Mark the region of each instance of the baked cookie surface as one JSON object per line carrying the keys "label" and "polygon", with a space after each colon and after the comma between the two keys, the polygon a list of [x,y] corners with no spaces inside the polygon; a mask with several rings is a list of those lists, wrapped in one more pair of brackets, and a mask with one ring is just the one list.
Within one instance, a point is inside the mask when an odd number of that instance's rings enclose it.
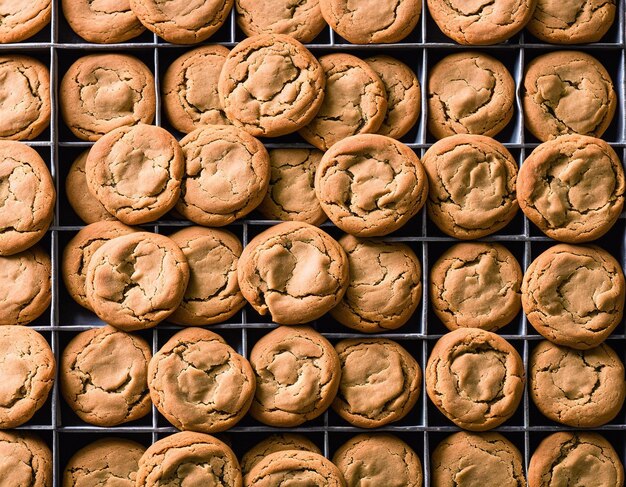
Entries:
{"label": "baked cookie surface", "polygon": [[280,434],[275,434],[268,437],[258,443],[245,453],[241,459],[241,464],[242,474],[245,475],[268,455],[275,452],[291,450],[301,450],[316,453],[322,455],[321,451],[315,443],[308,439],[304,435],[292,433],[284,433]]}
{"label": "baked cookie surface", "polygon": [[51,18],[52,0],[13,0],[2,5],[2,24],[0,27],[0,43],[10,43],[19,42],[29,38],[37,33],[50,23]]}
{"label": "baked cookie surface", "polygon": [[138,36],[146,30],[131,9],[129,0],[102,0],[98,1],[90,0],[61,0],[63,14],[73,31],[88,42],[107,44],[112,43],[122,43]]}
{"label": "baked cookie surface", "polygon": [[29,433],[12,431],[0,431],[0,478],[10,479],[13,485],[23,485],[37,487],[53,487],[53,461],[50,449],[45,442],[38,437]]}

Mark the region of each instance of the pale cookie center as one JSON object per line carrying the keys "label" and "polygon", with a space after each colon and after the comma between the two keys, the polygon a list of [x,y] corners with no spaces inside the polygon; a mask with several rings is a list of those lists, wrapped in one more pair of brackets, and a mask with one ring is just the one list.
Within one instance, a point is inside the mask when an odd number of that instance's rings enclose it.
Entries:
{"label": "pale cookie center", "polygon": [[567,400],[575,402],[578,405],[583,405],[589,403],[592,399],[594,393],[600,385],[601,371],[605,366],[593,366],[586,361],[583,354],[580,352],[565,355],[555,367],[549,370],[551,380],[556,388],[560,391]]}
{"label": "pale cookie center", "polygon": [[130,13],[130,5],[128,0],[88,0],[89,6],[91,10],[100,14],[111,15],[122,13]]}
{"label": "pale cookie center", "polygon": [[502,398],[504,383],[507,377],[507,371],[505,363],[506,359],[503,353],[495,350],[480,350],[472,352],[465,352],[454,357],[450,365],[450,370],[454,377],[455,388],[460,397],[478,403],[491,403]]}
{"label": "pale cookie center", "polygon": [[0,314],[5,318],[12,317],[16,320],[18,320],[23,310],[30,305],[41,290],[42,283],[38,275],[39,264],[22,257],[3,258],[0,268],[0,282],[6,283],[7,285],[0,287]]}
{"label": "pale cookie center", "polygon": [[0,478],[5,479],[10,479],[14,485],[27,486],[35,486],[36,473],[33,466],[35,458],[32,452],[28,450],[28,446],[21,444],[0,440]]}
{"label": "pale cookie center", "polygon": [[211,238],[197,238],[190,242],[183,250],[191,268],[189,283],[185,295],[185,302],[204,301],[212,298],[220,294],[226,294],[231,295],[237,292],[238,288],[236,281],[236,270],[237,258],[229,248]]}
{"label": "pale cookie center", "polygon": [[537,9],[535,16],[540,18],[541,23],[552,29],[564,29],[570,27],[577,22],[579,16],[584,9],[585,4],[590,2],[587,0],[549,0],[538,2]]}
{"label": "pale cookie center", "polygon": [[248,77],[243,85],[248,92],[258,101],[265,102],[272,100],[277,94],[281,93],[287,84],[298,76],[299,70],[295,67],[291,58],[283,55],[275,54],[261,56],[256,55],[256,63],[252,64],[249,69]]}
{"label": "pale cookie center", "polygon": [[498,450],[493,452],[482,449],[480,444],[471,445],[467,458],[457,467],[460,470],[452,473],[454,485],[472,487],[489,486],[512,487],[517,487],[524,484],[520,480],[515,477],[514,468],[511,460],[507,460],[506,450]]}
{"label": "pale cookie center", "polygon": [[[386,487],[406,487],[415,484],[416,479],[413,478],[407,464],[410,459],[409,453],[405,450],[399,451],[395,449],[385,448],[386,451],[381,452],[379,448],[368,450],[361,449],[357,446],[354,450],[348,452],[349,465],[343,465],[344,476],[350,485],[360,485],[363,479],[367,479],[371,486],[383,485]],[[389,478],[391,473],[394,478]]]}
{"label": "pale cookie center", "polygon": [[9,136],[23,130],[38,119],[43,101],[38,94],[39,84],[35,70],[16,66],[16,63],[5,63],[0,68],[0,107],[1,135]]}
{"label": "pale cookie center", "polygon": [[463,69],[463,74],[458,73],[456,69],[450,73],[449,78],[445,80],[445,84],[440,89],[438,94],[441,101],[444,105],[444,111],[447,117],[455,121],[463,123],[464,119],[476,114],[479,110],[487,105],[493,97],[497,82],[494,72],[477,64],[476,58],[461,61],[459,70]]}
{"label": "pale cookie center", "polygon": [[610,485],[618,485],[617,466],[613,463],[612,459],[606,456],[602,448],[593,444],[581,442],[568,452],[564,458],[560,457],[559,463],[554,466],[551,473],[553,479],[562,479],[570,485],[578,485],[588,487],[604,487]]}
{"label": "pale cookie center", "polygon": [[96,119],[110,121],[134,114],[135,105],[142,99],[141,93],[133,89],[129,83],[133,76],[129,73],[125,73],[106,68],[97,68],[89,75],[95,80],[80,87],[80,98],[83,110]]}
{"label": "pale cookie center", "polygon": [[38,192],[40,192],[41,180],[30,165],[10,159],[6,159],[0,166],[0,233],[11,231],[25,231],[33,226],[34,214],[37,209],[35,205]]}
{"label": "pale cookie center", "polygon": [[[173,23],[178,27],[196,31],[200,25],[209,25],[224,6],[224,0],[153,0],[155,8],[163,14],[164,19],[159,19],[162,23]],[[175,19],[175,23],[171,20],[169,22],[165,19]]]}
{"label": "pale cookie center", "polygon": [[21,350],[16,353],[7,352],[10,349],[7,343],[7,347],[1,347],[7,351],[3,354],[4,358],[0,364],[3,371],[3,378],[0,382],[0,408],[11,408],[19,401],[27,397],[30,393],[32,380],[38,369],[32,362],[30,355],[24,354]]}
{"label": "pale cookie center", "polygon": [[203,57],[201,62],[190,66],[184,72],[185,91],[184,93],[185,99],[190,106],[199,112],[203,113],[212,110],[220,110],[221,104],[217,88],[220,73],[220,69],[207,69],[207,66],[218,65],[223,65],[224,59],[222,56],[208,56]]}
{"label": "pale cookie center", "polygon": [[[358,29],[364,31],[374,34],[387,28],[397,20],[397,10],[402,2],[399,0],[387,0],[383,2],[379,0],[346,0],[346,8],[349,13],[350,24],[358,26]],[[342,19],[339,20],[340,25]]]}
{"label": "pale cookie center", "polygon": [[[555,293],[562,305],[572,316],[577,321],[587,321],[592,319],[599,313],[613,313],[615,305],[612,278],[598,263],[592,262],[586,266],[573,269],[561,279],[554,281]],[[550,310],[554,306],[548,299],[543,303]]]}
{"label": "pale cookie center", "polygon": [[488,19],[488,22],[497,26],[505,26],[513,23],[516,19],[516,12],[520,9],[522,0],[446,0],[450,7],[456,12],[468,17],[475,16]]}
{"label": "pale cookie center", "polygon": [[279,169],[272,169],[272,197],[275,203],[284,211],[290,213],[298,213],[308,211],[313,204],[318,204],[315,194],[313,180],[314,172],[307,161],[295,166],[284,166]]}

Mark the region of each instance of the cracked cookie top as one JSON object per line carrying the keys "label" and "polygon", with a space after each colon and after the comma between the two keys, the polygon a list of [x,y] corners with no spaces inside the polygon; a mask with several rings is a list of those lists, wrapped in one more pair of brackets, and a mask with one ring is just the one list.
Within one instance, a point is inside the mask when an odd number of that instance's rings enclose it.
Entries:
{"label": "cracked cookie top", "polygon": [[255,466],[271,453],[290,450],[299,450],[312,452],[321,455],[321,450],[310,440],[303,435],[291,433],[281,433],[272,435],[258,443],[244,454],[241,460],[241,464],[242,474],[245,475]]}
{"label": "cracked cookie top", "polygon": [[422,294],[421,276],[422,272],[420,261],[410,247],[404,244],[362,239],[346,234],[338,241],[347,254],[350,277],[350,284],[341,302],[330,312],[333,318],[345,326],[362,332],[371,333],[393,330],[401,327],[411,318],[421,300]]}
{"label": "cracked cookie top", "polygon": [[28,327],[14,325],[0,326],[0,372],[3,378],[0,384],[0,427],[4,429],[16,427],[25,423],[43,406],[54,383],[55,371],[55,359],[50,346],[43,336]]}
{"label": "cracked cookie top", "polygon": [[517,196],[521,209],[532,222],[551,238],[565,242],[576,243],[594,240],[605,234],[616,222],[624,206],[625,181],[622,163],[613,149],[605,141],[592,137],[573,134],[557,137],[538,146],[523,163],[518,178]]}
{"label": "cracked cookie top", "polygon": [[259,314],[265,315],[269,312],[274,322],[281,324],[295,324],[313,321],[332,309],[342,298],[348,285],[349,277],[347,258],[341,246],[325,232],[311,225],[301,222],[286,222],[274,226],[254,237],[244,249],[238,267],[239,285],[244,296]]}
{"label": "cracked cookie top", "polygon": [[428,129],[438,139],[457,134],[470,134],[496,136],[512,119],[515,96],[515,83],[505,66],[498,60],[484,53],[470,51],[449,55],[437,63],[431,70],[428,80]]}
{"label": "cracked cookie top", "polygon": [[340,377],[340,366],[338,357],[333,347],[325,338],[310,327],[299,326],[287,327],[282,326],[262,337],[253,347],[249,357],[256,376],[257,387],[255,396],[250,412],[253,417],[265,424],[281,427],[294,427],[319,416],[327,409],[336,395]]}
{"label": "cracked cookie top", "polygon": [[622,408],[626,393],[624,365],[613,349],[606,344],[587,350],[576,350],[546,341],[541,341],[531,353],[529,364],[529,389],[530,395],[538,409],[548,418],[559,423],[578,428],[597,427],[605,424],[614,419]]}
{"label": "cracked cookie top", "polygon": [[315,190],[321,205],[328,217],[342,230],[355,236],[384,236],[400,228],[422,208],[428,193],[428,182],[425,170],[416,154],[407,146],[389,137],[371,134],[363,134],[346,138],[336,144],[324,154],[315,176]]}
{"label": "cracked cookie top", "polygon": [[10,480],[10,484],[15,485],[33,487],[53,487],[53,461],[50,449],[45,442],[38,437],[24,432],[8,431],[0,431],[0,478]]}
{"label": "cracked cookie top", "polygon": [[131,9],[129,0],[62,0],[62,7],[64,16],[73,31],[81,37],[89,42],[106,44],[111,43],[122,43],[140,35],[145,29]]}
{"label": "cracked cookie top", "polygon": [[184,171],[184,161],[183,152],[177,140],[168,132],[162,128],[144,124],[139,124],[131,127],[121,127],[110,132],[97,141],[88,153],[85,171],[89,189],[106,209],[124,224],[135,225],[155,221],[173,208],[179,198],[181,182]]}
{"label": "cracked cookie top", "polygon": [[185,157],[185,169],[181,186],[181,195],[175,209],[187,219],[204,226],[224,226],[250,213],[262,200],[266,193],[270,178],[269,155],[261,142],[243,130],[232,126],[208,125],[195,130],[182,139],[180,143]]}
{"label": "cracked cookie top", "polygon": [[521,309],[521,297],[522,271],[519,264],[512,253],[499,243],[459,243],[446,250],[431,268],[430,294],[433,310],[437,316],[450,331],[460,328],[479,328],[494,332],[512,321]]}
{"label": "cracked cookie top", "polygon": [[486,136],[474,135],[452,135],[437,142],[427,150],[422,159],[429,183],[429,196],[427,202],[428,215],[441,231],[456,238],[463,239],[474,239],[486,236],[503,228],[513,219],[517,212],[516,183],[518,172],[517,164],[508,150],[500,143]]}
{"label": "cracked cookie top", "polygon": [[150,347],[146,341],[140,337],[122,332],[110,326],[103,328],[96,328],[77,334],[66,347],[61,357],[60,370],[61,391],[65,400],[76,414],[85,422],[98,426],[114,426],[136,420],[148,414],[152,408],[147,383],[147,375],[148,363],[152,356]]}
{"label": "cracked cookie top", "polygon": [[386,425],[400,420],[408,414],[416,404],[421,391],[422,375],[418,363],[409,352],[396,342],[381,338],[357,338],[343,340],[335,345],[341,364],[341,380],[338,393],[332,405],[335,412],[351,425],[363,428],[373,428]]}
{"label": "cracked cookie top", "polygon": [[13,141],[0,141],[0,255],[11,255],[22,251],[30,247],[40,240],[45,234],[54,217],[54,206],[56,198],[55,188],[49,171],[45,163],[36,150],[22,143]]}
{"label": "cracked cookie top", "polygon": [[326,81],[325,94],[321,106],[312,121],[298,132],[309,143],[321,150],[326,151],[335,143],[349,136],[364,133],[376,133],[381,127],[387,113],[387,103],[385,86],[377,74],[366,62],[355,56],[343,53],[335,53],[319,57]]}
{"label": "cracked cookie top", "polygon": [[0,26],[0,43],[10,43],[19,42],[32,36],[49,24],[51,17],[51,0],[17,0],[13,1],[4,2],[0,8],[0,15],[2,19]]}
{"label": "cracked cookie top", "polygon": [[427,365],[426,376],[426,384],[428,395],[437,408],[450,420],[460,427],[472,431],[484,431],[500,425],[513,416],[523,396],[524,384],[524,365],[519,354],[511,344],[495,333],[473,328],[463,328],[450,332],[437,341],[431,352]]}
{"label": "cracked cookie top", "polygon": [[524,93],[523,100],[525,127],[536,137],[543,142],[561,135],[574,133],[596,137],[601,137],[612,121],[616,108],[616,95],[610,75],[598,60],[588,54],[577,51],[559,51],[542,55],[532,60],[528,65],[524,79]]}
{"label": "cracked cookie top", "polygon": [[175,334],[158,352],[150,362],[148,372],[148,383],[153,402],[161,414],[171,423],[179,429],[212,433],[224,431],[235,425],[247,412],[253,399],[255,388],[254,372],[248,361],[227,344],[220,336],[210,331],[198,328],[188,328]]}
{"label": "cracked cookie top", "polygon": [[227,116],[233,123],[255,136],[274,137],[294,132],[308,124],[318,112],[323,100],[326,81],[322,67],[315,57],[299,42],[287,35],[269,35],[265,34],[247,38],[241,42],[229,53],[221,73],[218,87],[221,101]]}
{"label": "cracked cookie top", "polygon": [[240,291],[237,276],[238,261],[242,251],[242,246],[238,238],[228,231],[198,227],[187,227],[169,236],[181,249],[187,260],[190,270],[190,279],[181,304],[170,317],[171,321],[180,325],[203,326],[222,322],[233,316],[244,306],[246,301]]}
{"label": "cracked cookie top", "polygon": [[530,323],[541,335],[555,343],[578,349],[587,349],[598,345],[605,340],[622,320],[625,298],[625,279],[620,264],[607,252],[596,246],[577,246],[565,244],[559,244],[550,248],[537,257],[526,270],[522,286],[522,305]]}
{"label": "cracked cookie top", "polygon": [[61,81],[59,92],[61,113],[67,126],[78,139],[95,141],[114,129],[124,126],[130,126],[140,123],[152,124],[155,114],[155,91],[153,74],[146,65],[133,56],[118,54],[94,54],[79,58],[68,70]]}
{"label": "cracked cookie top", "polygon": [[173,313],[180,304],[189,280],[189,267],[183,252],[172,240],[162,235],[145,232],[135,232],[106,241],[92,256],[88,264],[85,287],[86,297],[94,312],[104,321],[125,331],[149,328],[153,327]]}

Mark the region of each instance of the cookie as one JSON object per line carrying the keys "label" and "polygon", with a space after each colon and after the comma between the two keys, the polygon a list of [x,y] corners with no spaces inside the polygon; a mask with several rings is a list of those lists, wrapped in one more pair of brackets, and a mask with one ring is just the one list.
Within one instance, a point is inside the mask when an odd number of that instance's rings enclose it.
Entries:
{"label": "cookie", "polygon": [[204,41],[213,35],[224,23],[228,17],[233,5],[233,0],[199,0],[191,2],[180,1],[140,0],[130,0],[130,7],[141,23],[149,30],[168,42],[176,44],[195,44]]}
{"label": "cookie", "polygon": [[398,329],[409,320],[419,305],[422,295],[421,276],[422,272],[420,261],[410,247],[406,244],[369,239],[360,239],[346,234],[339,241],[347,255],[350,275],[350,282],[342,301],[329,312],[333,318],[345,326],[366,333],[381,332]]}
{"label": "cookie", "polygon": [[559,244],[551,247],[536,258],[527,269],[522,283],[522,305],[529,321],[535,330],[554,343],[578,349],[587,349],[597,346],[605,340],[622,320],[625,297],[625,280],[620,264],[607,252],[596,246],[577,246],[565,244]]}
{"label": "cookie", "polygon": [[415,407],[421,391],[422,375],[418,363],[403,347],[394,341],[381,338],[355,338],[343,340],[335,345],[341,364],[341,380],[338,393],[332,405],[333,410],[348,423],[359,428],[373,428],[383,426],[401,420]]}
{"label": "cookie", "polygon": [[622,408],[626,394],[626,384],[624,380],[624,365],[614,350],[606,344],[587,350],[578,350],[554,344],[548,341],[541,341],[532,352],[529,361],[529,390],[531,398],[541,413],[553,421],[570,426],[580,428],[598,427],[607,423],[614,419]]}
{"label": "cookie", "polygon": [[0,374],[3,378],[0,388],[0,429],[14,428],[28,422],[33,416],[44,404],[53,385],[55,376],[55,358],[48,342],[37,332],[27,327],[10,325],[0,327]]}
{"label": "cookie", "polygon": [[523,163],[518,180],[517,197],[522,211],[543,233],[554,239],[571,243],[579,243],[593,240],[602,236],[614,225],[622,211],[624,204],[625,181],[622,163],[613,149],[601,139],[580,135],[572,134],[557,137],[538,146]]}
{"label": "cookie", "polygon": [[444,34],[459,44],[470,45],[490,45],[504,42],[522,30],[532,17],[536,6],[536,0],[514,0],[503,2],[486,3],[482,2],[474,3],[457,0],[428,0],[428,9],[434,21]]}
{"label": "cookie", "polygon": [[610,75],[598,60],[588,54],[577,51],[557,51],[542,55],[534,59],[528,64],[524,78],[524,88],[523,103],[525,127],[536,137],[543,142],[561,135],[575,133],[599,138],[603,135],[613,119],[617,104],[616,95]]}
{"label": "cookie", "polygon": [[346,254],[338,243],[326,233],[314,226],[301,222],[285,222],[269,228],[252,239],[244,249],[238,265],[238,279],[242,294],[258,313],[262,315],[270,314],[273,322],[281,324],[291,324],[306,323],[316,320],[336,306],[343,296],[349,283],[349,274]]}
{"label": "cookie", "polygon": [[432,454],[431,461],[431,482],[434,487],[453,487],[459,485],[511,486],[526,487],[526,480],[524,475],[522,454],[512,443],[499,433],[479,433],[458,432],[441,441]]}
{"label": "cookie", "polygon": [[320,0],[320,6],[323,17],[333,30],[343,38],[354,44],[371,44],[399,42],[411,33],[416,26],[420,17],[422,2],[418,0],[398,0],[379,2],[354,3],[349,0]]}
{"label": "cookie", "polygon": [[173,208],[179,198],[181,181],[184,171],[184,161],[183,152],[177,140],[167,131],[159,127],[143,124],[128,127],[120,127],[108,133],[97,141],[90,150],[87,158],[85,170],[88,186],[91,192],[106,209],[119,220],[129,225],[136,225],[155,221]]}
{"label": "cookie", "polygon": [[242,474],[245,475],[255,466],[271,453],[290,450],[299,450],[312,452],[321,455],[321,450],[311,441],[301,434],[286,433],[275,434],[268,437],[257,444],[245,453],[241,460],[241,464]]}
{"label": "cookie", "polygon": [[125,331],[130,331],[154,327],[173,313],[181,303],[189,278],[189,267],[183,253],[175,243],[165,236],[146,232],[133,232],[133,233],[115,238],[106,242],[94,252],[88,264],[85,285],[85,295],[94,312],[104,321]]}
{"label": "cookie", "polygon": [[522,271],[518,262],[512,253],[502,245],[495,243],[472,242],[456,244],[445,251],[432,267],[430,279],[429,293],[433,311],[446,327],[452,331],[459,328],[479,328],[494,332],[511,322],[521,310],[521,297]]}
{"label": "cookie", "polygon": [[5,256],[15,254],[27,249],[36,243],[44,236],[54,217],[54,206],[56,198],[55,188],[50,172],[42,158],[36,150],[22,143],[13,141],[0,141],[0,197],[2,201],[0,208],[0,255]]}
{"label": "cookie", "polygon": [[198,328],[188,328],[175,334],[154,356],[149,365],[148,374],[148,383],[152,400],[159,411],[167,420],[179,429],[211,433],[219,432],[229,429],[242,419],[248,410],[253,399],[255,388],[254,373],[248,361],[227,344],[220,336],[210,331]]}
{"label": "cookie", "polygon": [[211,125],[194,130],[180,141],[185,159],[185,168],[181,185],[181,196],[175,207],[178,213],[197,224],[208,226],[224,226],[250,213],[262,200],[266,193],[270,178],[269,155],[261,142],[241,129],[231,126],[221,126]]}
{"label": "cookie", "polygon": [[88,266],[92,256],[104,243],[114,238],[138,231],[117,221],[103,221],[88,225],[77,233],[64,248],[61,266],[61,274],[66,288],[70,296],[79,304],[87,309],[93,310],[86,296],[85,285]]}
{"label": "cookie", "polygon": [[327,24],[322,15],[319,4],[319,0],[281,0],[270,2],[259,2],[255,0],[235,0],[237,24],[247,36],[251,36],[263,34],[281,34],[290,35],[300,42],[305,43],[312,42]]}
{"label": "cookie", "polygon": [[413,150],[401,143],[386,136],[371,134],[362,134],[346,138],[334,144],[323,156],[315,176],[315,192],[324,211],[337,227],[348,233],[358,236],[384,236],[398,229],[418,213],[427,198],[428,190],[427,176],[419,159]]}
{"label": "cookie", "polygon": [[145,453],[140,460],[136,483],[136,487],[153,487],[169,485],[181,485],[186,480],[197,485],[219,485],[225,487],[242,487],[242,480],[238,462],[232,450],[223,442],[209,435],[190,432],[181,432],[164,438],[154,443]]}
{"label": "cookie", "polygon": [[201,46],[184,54],[178,58],[168,67],[162,80],[163,104],[167,118],[175,129],[184,133],[189,133],[203,125],[226,125],[231,124],[224,112],[219,96],[217,87],[220,74],[229,51],[226,47],[218,45]]}
{"label": "cookie", "polygon": [[0,478],[10,482],[6,485],[44,487],[53,487],[53,461],[50,449],[45,442],[37,436],[22,432],[0,431]]}
{"label": "cookie", "polygon": [[91,0],[62,0],[63,15],[74,32],[88,42],[103,44],[120,43],[133,39],[143,33],[145,29],[131,10],[129,0],[124,0],[113,2],[95,2]]}
{"label": "cookie", "polygon": [[64,122],[76,137],[82,140],[95,141],[107,133],[119,127],[135,125],[139,123],[151,124],[155,115],[155,86],[153,74],[146,65],[133,56],[118,54],[94,54],[82,57],[72,64],[62,79],[59,90],[60,102],[60,109]]}
{"label": "cookie", "polygon": [[10,43],[19,42],[29,38],[37,33],[50,23],[51,17],[51,0],[19,0],[9,2],[2,6],[2,24],[0,27],[0,43]]}
{"label": "cookie", "polygon": [[228,55],[219,78],[218,90],[224,111],[231,122],[255,136],[274,137],[294,132],[308,124],[318,112],[323,100],[326,81],[322,67],[315,57],[300,43],[290,36],[271,34],[264,34],[248,38],[237,44]]}
{"label": "cookie", "polygon": [[51,263],[49,255],[37,245],[27,250],[10,256],[0,256],[0,325],[26,325],[34,321],[47,310],[51,302]]}
{"label": "cookie", "polygon": [[428,129],[435,138],[440,139],[457,134],[469,134],[495,136],[507,126],[513,116],[515,97],[515,84],[511,75],[503,64],[493,57],[483,53],[472,51],[465,51],[446,56],[431,69],[428,80]]}
{"label": "cookie", "polygon": [[580,44],[600,41],[613,24],[616,11],[616,0],[603,0],[577,1],[565,4],[556,0],[537,0],[537,5],[533,15],[526,27],[531,34],[543,41],[556,44]]}
{"label": "cookie", "polygon": [[322,103],[312,121],[298,132],[309,143],[321,150],[326,151],[335,143],[349,136],[365,133],[376,133],[381,128],[387,113],[387,103],[385,86],[374,70],[364,61],[353,55],[342,53],[332,53],[319,58],[326,81],[325,93]]}
{"label": "cookie", "polygon": [[275,220],[290,221],[301,221],[314,225],[321,225],[327,218],[315,194],[314,183],[315,174],[323,153],[315,149],[300,149],[280,148],[269,151],[271,173],[268,190],[258,209],[265,217]]}
{"label": "cookie", "polygon": [[340,378],[340,366],[338,357],[333,347],[325,338],[310,327],[300,326],[286,327],[282,326],[263,336],[253,347],[250,356],[250,361],[255,373],[257,386],[254,400],[250,410],[251,416],[264,424],[281,427],[293,427],[320,416],[329,407],[337,392]]}
{"label": "cookie", "polygon": [[77,487],[91,485],[114,485],[118,487],[134,487],[140,458],[146,450],[144,446],[134,441],[121,438],[104,438],[96,441],[77,451],[70,459],[64,470],[63,479],[63,487]]}
{"label": "cookie", "polygon": [[384,485],[388,487],[423,487],[423,476],[421,462],[414,450],[406,443],[393,435],[392,434],[362,434],[355,436],[342,445],[333,456],[333,463],[338,467],[346,481],[346,487],[358,487],[368,485]]}
{"label": "cookie", "polygon": [[420,114],[421,106],[421,88],[416,75],[410,67],[395,58],[384,55],[380,55],[365,59],[366,63],[374,70],[381,80],[385,88],[387,103],[387,110],[384,120],[377,133],[394,138],[399,139],[411,130],[417,122]]}
{"label": "cookie", "polygon": [[227,320],[241,310],[246,302],[240,291],[237,278],[238,261],[242,251],[242,246],[238,238],[228,231],[198,227],[188,227],[168,236],[180,247],[187,260],[190,271],[190,279],[181,304],[169,318],[169,320],[180,325],[203,326],[222,322]]}
{"label": "cookie", "polygon": [[513,416],[522,399],[524,387],[524,366],[520,356],[513,346],[500,336],[481,329],[470,328],[454,330],[437,341],[429,356],[426,372],[426,386],[429,397],[442,414],[461,428],[473,431],[484,431],[500,425]]}
{"label": "cookie", "polygon": [[515,216],[519,207],[516,195],[516,180],[519,180],[517,164],[508,150],[500,143],[486,136],[465,134],[449,136],[437,142],[427,150],[422,159],[422,163],[428,176],[429,196],[426,204],[429,217],[441,231],[450,236],[460,239],[477,239],[496,232],[508,225]]}

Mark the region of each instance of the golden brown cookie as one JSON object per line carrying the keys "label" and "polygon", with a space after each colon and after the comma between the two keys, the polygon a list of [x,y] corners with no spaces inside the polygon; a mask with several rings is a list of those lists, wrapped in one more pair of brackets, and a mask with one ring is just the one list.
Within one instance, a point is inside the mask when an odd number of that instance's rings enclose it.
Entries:
{"label": "golden brown cookie", "polygon": [[63,15],[74,32],[84,39],[89,42],[106,44],[111,43],[122,43],[140,35],[145,29],[131,10],[129,0],[102,1],[86,0],[62,0]]}
{"label": "golden brown cookie", "polygon": [[311,441],[303,435],[291,433],[284,433],[282,434],[275,434],[268,437],[257,444],[245,453],[241,459],[241,464],[242,474],[245,475],[268,455],[275,452],[291,450],[299,450],[312,452],[321,455],[321,450]]}
{"label": "golden brown cookie", "polygon": [[0,26],[0,43],[11,43],[23,41],[34,35],[48,25],[51,19],[51,12],[52,0],[15,0],[6,2],[2,6],[2,23]]}
{"label": "golden brown cookie", "polygon": [[0,431],[0,479],[10,482],[4,485],[12,486],[53,487],[53,463],[52,454],[47,444],[38,437],[24,432],[6,431]]}

